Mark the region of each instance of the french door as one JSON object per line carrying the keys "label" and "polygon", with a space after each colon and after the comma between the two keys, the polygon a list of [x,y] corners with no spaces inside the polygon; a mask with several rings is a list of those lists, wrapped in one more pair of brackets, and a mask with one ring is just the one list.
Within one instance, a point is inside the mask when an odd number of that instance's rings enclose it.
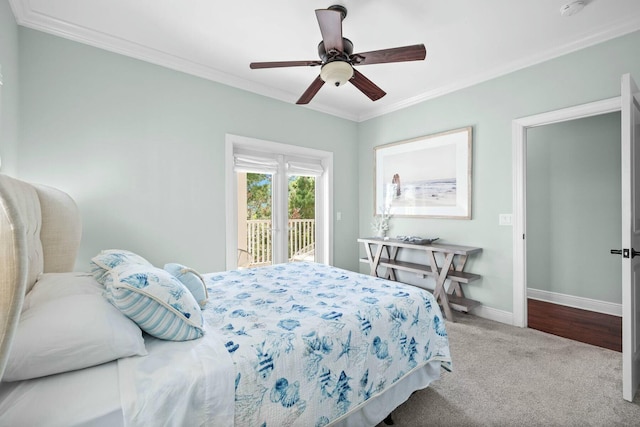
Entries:
{"label": "french door", "polygon": [[227,254],[226,265],[228,269],[259,266],[298,261],[313,261],[330,264],[331,260],[331,195],[332,153],[316,150],[231,135],[227,135],[227,208]]}
{"label": "french door", "polygon": [[[237,181],[237,201],[238,223],[237,227],[238,267],[253,267],[286,262],[305,261],[316,261],[316,179],[321,177],[323,171],[320,165],[311,164],[305,169],[296,167],[296,163],[278,155],[275,160],[276,169],[280,169],[278,162],[283,162],[287,167],[286,175],[249,166],[236,171]],[[235,157],[241,162],[243,158],[239,156]]]}
{"label": "french door", "polygon": [[237,207],[238,217],[237,232],[238,254],[238,267],[249,267],[257,265],[267,265],[273,262],[273,248],[275,224],[273,218],[274,199],[273,194],[274,174],[255,171],[248,172],[242,171],[236,171],[237,181]]}

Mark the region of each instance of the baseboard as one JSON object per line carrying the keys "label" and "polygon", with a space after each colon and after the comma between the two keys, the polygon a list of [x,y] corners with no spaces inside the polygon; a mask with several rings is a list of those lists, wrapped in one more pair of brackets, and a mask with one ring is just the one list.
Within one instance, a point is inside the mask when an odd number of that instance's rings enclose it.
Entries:
{"label": "baseboard", "polygon": [[532,299],[563,305],[570,307],[607,314],[615,316],[622,317],[622,306],[619,304],[602,301],[581,297],[546,291],[532,288],[527,288],[527,297]]}
{"label": "baseboard", "polygon": [[470,312],[475,315],[479,317],[491,320],[510,325],[513,325],[513,313],[489,307],[483,305],[479,305],[471,310]]}
{"label": "baseboard", "polygon": [[[622,306],[619,304],[568,295],[529,288],[527,291],[528,298],[567,306],[580,309],[587,310],[620,317],[622,316]],[[471,313],[479,317],[510,325],[513,325],[513,313],[481,305],[471,310]]]}

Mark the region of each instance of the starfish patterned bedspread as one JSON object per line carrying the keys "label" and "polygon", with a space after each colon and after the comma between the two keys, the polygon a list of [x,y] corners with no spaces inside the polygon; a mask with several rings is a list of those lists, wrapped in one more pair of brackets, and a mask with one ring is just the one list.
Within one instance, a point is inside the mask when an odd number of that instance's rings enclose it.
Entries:
{"label": "starfish patterned bedspread", "polygon": [[221,334],[235,366],[235,425],[263,427],[296,425],[307,426],[324,426],[336,420],[387,389],[415,369],[435,360],[449,371],[451,367],[448,339],[440,309],[430,292],[415,287],[316,263],[301,262],[204,275],[209,291],[209,302],[206,308],[207,333]]}

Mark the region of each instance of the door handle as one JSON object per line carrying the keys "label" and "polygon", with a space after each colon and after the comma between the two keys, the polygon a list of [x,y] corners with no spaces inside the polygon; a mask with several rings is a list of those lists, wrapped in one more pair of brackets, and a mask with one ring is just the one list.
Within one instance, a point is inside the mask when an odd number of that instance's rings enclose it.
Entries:
{"label": "door handle", "polygon": [[619,250],[611,249],[609,253],[614,254],[623,255],[624,258],[629,258],[630,253],[631,251],[631,258],[635,258],[636,256],[640,255],[640,252],[635,250],[633,247],[630,252],[629,249],[623,249]]}

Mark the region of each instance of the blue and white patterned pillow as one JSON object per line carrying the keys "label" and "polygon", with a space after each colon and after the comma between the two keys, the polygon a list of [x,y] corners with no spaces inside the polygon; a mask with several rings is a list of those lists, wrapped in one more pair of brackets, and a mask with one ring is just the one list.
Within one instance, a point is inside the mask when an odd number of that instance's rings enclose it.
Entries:
{"label": "blue and white patterned pillow", "polygon": [[90,269],[91,273],[98,282],[104,285],[108,272],[112,269],[120,265],[129,264],[152,266],[151,263],[141,256],[130,251],[117,249],[102,250],[101,252],[90,260]]}
{"label": "blue and white patterned pillow", "polygon": [[208,300],[208,294],[204,280],[198,272],[186,266],[176,263],[169,263],[164,265],[164,269],[180,280],[192,294],[203,310]]}
{"label": "blue and white patterned pillow", "polygon": [[137,323],[142,330],[151,335],[164,340],[181,341],[191,340],[202,337],[204,333],[204,323],[201,310],[197,302],[189,290],[174,276],[162,269],[151,266],[125,264],[112,269],[107,276],[105,283],[107,299],[124,314]]}

